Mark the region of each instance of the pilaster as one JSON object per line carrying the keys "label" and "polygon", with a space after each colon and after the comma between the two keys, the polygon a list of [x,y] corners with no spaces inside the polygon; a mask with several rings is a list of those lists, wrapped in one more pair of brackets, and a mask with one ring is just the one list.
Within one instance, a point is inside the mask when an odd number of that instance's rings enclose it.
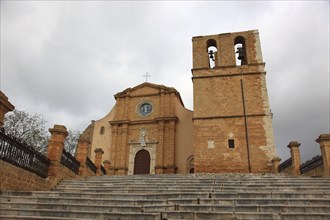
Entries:
{"label": "pilaster", "polygon": [[97,167],[96,175],[99,176],[101,175],[101,166],[102,156],[104,153],[103,149],[101,148],[97,148],[94,150],[95,154],[95,162],[94,162],[96,167]]}
{"label": "pilaster", "polygon": [[0,91],[0,127],[4,126],[3,125],[3,122],[5,114],[10,111],[13,111],[15,109],[15,105],[14,107],[9,101],[8,98],[5,94]]}
{"label": "pilaster", "polygon": [[276,175],[277,174],[279,173],[278,169],[279,163],[280,165],[281,158],[277,157],[275,157],[272,159],[273,167],[273,171]]}
{"label": "pilaster", "polygon": [[79,162],[80,162],[79,175],[84,175],[86,167],[86,163],[88,151],[88,146],[90,142],[86,140],[80,139],[78,140],[77,153],[76,157]]}
{"label": "pilaster", "polygon": [[109,175],[109,170],[110,164],[111,164],[109,160],[104,160],[103,162],[105,170],[106,170],[106,175]]}
{"label": "pilaster", "polygon": [[320,147],[323,163],[324,171],[324,177],[330,177],[330,134],[321,134],[316,140],[317,144],[318,142]]}
{"label": "pilaster", "polygon": [[49,129],[49,131],[51,135],[49,142],[47,156],[48,158],[51,162],[51,164],[48,171],[48,176],[51,177],[55,177],[58,173],[62,155],[63,151],[65,138],[67,137],[68,133],[66,127],[62,125],[54,125],[54,127]]}
{"label": "pilaster", "polygon": [[300,167],[301,163],[300,152],[299,148],[301,144],[296,141],[291,141],[287,147],[290,148],[290,152],[292,161],[292,174],[295,176],[299,176],[300,174]]}

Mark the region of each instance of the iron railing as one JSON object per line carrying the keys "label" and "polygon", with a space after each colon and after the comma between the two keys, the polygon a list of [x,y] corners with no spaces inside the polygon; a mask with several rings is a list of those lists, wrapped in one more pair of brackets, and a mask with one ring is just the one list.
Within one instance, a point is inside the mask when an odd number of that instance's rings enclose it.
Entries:
{"label": "iron railing", "polygon": [[312,159],[307,161],[300,166],[300,173],[303,174],[318,167],[323,165],[323,161],[322,156],[318,155],[312,158]]}
{"label": "iron railing", "polygon": [[79,172],[80,162],[74,157],[69,153],[67,152],[63,149],[63,152],[61,158],[61,164],[65,166],[77,174],[79,174]]}
{"label": "iron railing", "polygon": [[86,160],[86,165],[89,169],[95,173],[96,173],[97,168],[91,160],[87,157]]}
{"label": "iron railing", "polygon": [[282,163],[278,166],[278,171],[280,172],[287,168],[287,167],[292,166],[292,159],[290,158],[288,159]]}
{"label": "iron railing", "polygon": [[104,176],[105,174],[106,176],[106,171],[104,167],[104,165],[103,167],[102,164],[100,169]]}
{"label": "iron railing", "polygon": [[34,149],[30,146],[18,140],[14,137],[7,135],[4,131],[0,129],[0,159],[9,163],[13,165],[34,173],[43,178],[47,178],[48,174],[48,170],[50,162],[46,157]]}

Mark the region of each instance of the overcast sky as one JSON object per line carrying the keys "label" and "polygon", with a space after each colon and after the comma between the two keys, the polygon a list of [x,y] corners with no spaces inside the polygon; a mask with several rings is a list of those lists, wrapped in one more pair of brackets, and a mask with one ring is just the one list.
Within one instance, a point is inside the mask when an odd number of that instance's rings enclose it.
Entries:
{"label": "overcast sky", "polygon": [[321,153],[315,139],[322,133],[329,133],[329,1],[283,1],[279,2],[271,1],[165,1],[161,2],[141,1],[1,1],[1,89],[18,110],[42,114],[51,128],[55,124],[62,124],[71,129],[83,131],[89,124],[91,120],[97,120],[105,116],[115,104],[114,94],[144,82],[143,76],[147,71],[151,76],[148,81],[176,88],[180,93],[186,108],[193,110],[193,96],[191,76],[192,60],[192,37],[197,36],[259,29],[263,58],[266,64],[268,92],[271,108],[274,114],[273,123],[277,152],[283,161],[289,157],[289,150],[286,146],[292,139],[301,142],[301,153],[303,161]]}

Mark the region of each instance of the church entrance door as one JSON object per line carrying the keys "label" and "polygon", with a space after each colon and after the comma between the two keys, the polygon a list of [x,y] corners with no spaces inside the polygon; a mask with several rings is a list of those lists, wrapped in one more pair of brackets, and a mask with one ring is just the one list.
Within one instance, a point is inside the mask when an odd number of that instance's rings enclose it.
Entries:
{"label": "church entrance door", "polygon": [[136,153],[136,154],[134,162],[134,174],[150,174],[150,155],[148,151],[146,150],[141,150]]}

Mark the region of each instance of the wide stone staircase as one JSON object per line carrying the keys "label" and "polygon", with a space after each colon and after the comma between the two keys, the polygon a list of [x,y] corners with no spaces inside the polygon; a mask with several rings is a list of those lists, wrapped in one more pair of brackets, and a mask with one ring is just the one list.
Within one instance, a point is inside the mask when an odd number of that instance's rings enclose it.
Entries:
{"label": "wide stone staircase", "polygon": [[14,192],[0,192],[0,219],[117,219],[165,220],[174,219],[260,219],[293,219],[330,220],[330,179],[301,177],[297,178],[269,174],[265,175],[251,174],[203,174],[198,175],[146,175],[124,176],[110,176],[92,177],[82,180],[75,180],[65,179],[52,191]]}

